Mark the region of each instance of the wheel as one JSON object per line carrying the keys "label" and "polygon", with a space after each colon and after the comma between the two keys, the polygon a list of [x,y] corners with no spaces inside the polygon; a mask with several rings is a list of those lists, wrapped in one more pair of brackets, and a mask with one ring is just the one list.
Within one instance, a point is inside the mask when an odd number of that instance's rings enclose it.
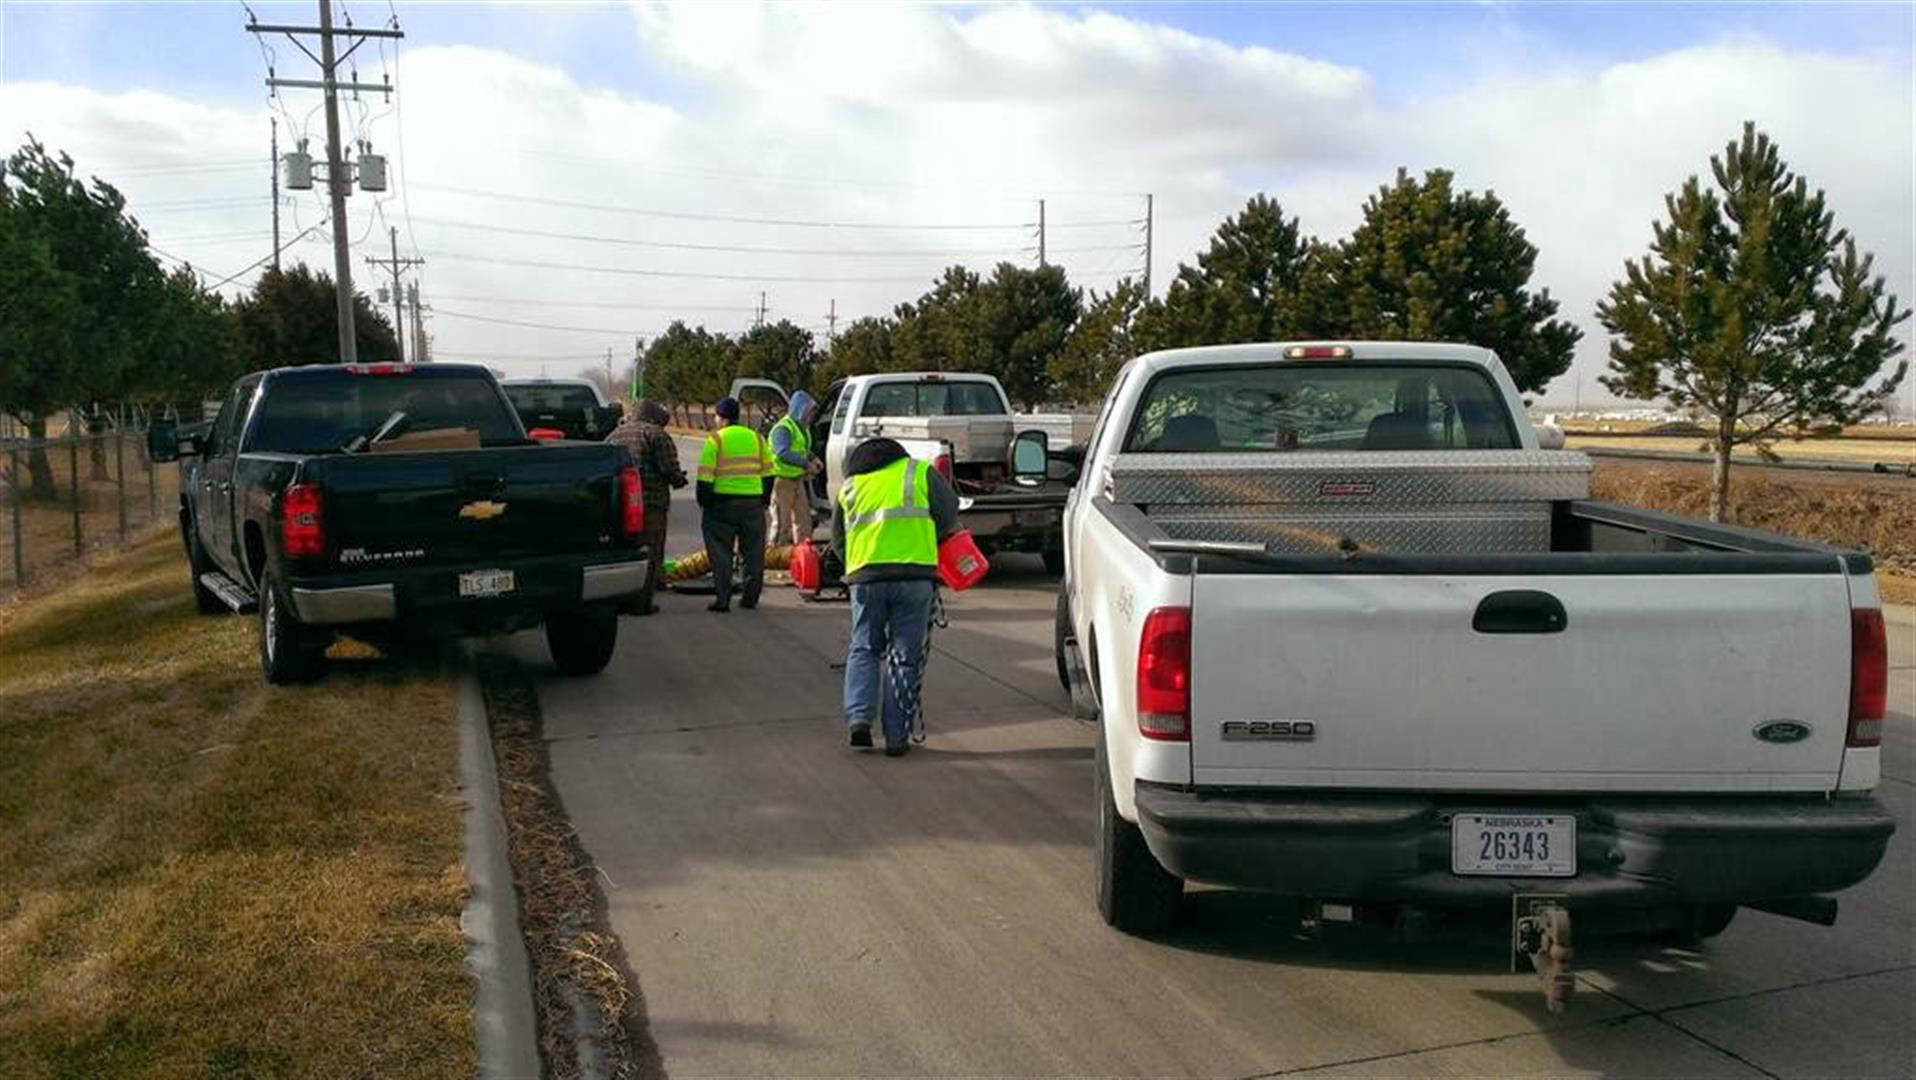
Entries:
{"label": "wheel", "polygon": [[573,676],[591,675],[602,671],[609,661],[616,643],[617,629],[617,611],[594,608],[558,612],[548,616],[545,625],[545,635],[552,659],[562,673]]}
{"label": "wheel", "polygon": [[1131,935],[1146,936],[1168,928],[1177,917],[1184,881],[1164,869],[1150,852],[1138,827],[1119,817],[1110,785],[1108,765],[1101,740],[1095,758],[1100,817],[1095,842],[1095,864],[1098,909],[1106,924]]}
{"label": "wheel", "polygon": [[330,633],[301,623],[274,576],[270,572],[263,577],[258,605],[259,617],[259,649],[262,671],[268,682],[277,685],[297,684],[313,681],[323,673],[325,666],[324,652],[330,641]]}
{"label": "wheel", "polygon": [[201,582],[201,575],[212,570],[189,520],[183,527],[187,529],[185,541],[189,566],[190,582],[197,612],[204,615],[226,614],[231,611],[227,604]]}
{"label": "wheel", "polygon": [[1042,552],[1041,557],[1045,571],[1050,574],[1061,575],[1065,568],[1065,556],[1063,550],[1059,549],[1049,549]]}
{"label": "wheel", "polygon": [[1054,641],[1054,655],[1057,674],[1061,687],[1069,694],[1072,689],[1069,674],[1066,650],[1071,630],[1070,613],[1067,599],[1061,587],[1057,600],[1055,618]]}

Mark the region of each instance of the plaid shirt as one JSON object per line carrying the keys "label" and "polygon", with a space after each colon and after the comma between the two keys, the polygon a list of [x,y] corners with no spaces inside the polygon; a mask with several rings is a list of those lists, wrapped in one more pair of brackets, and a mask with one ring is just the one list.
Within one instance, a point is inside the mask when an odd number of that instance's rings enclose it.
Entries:
{"label": "plaid shirt", "polygon": [[620,424],[607,440],[628,447],[634,458],[641,479],[643,504],[650,509],[669,506],[671,489],[685,486],[687,479],[680,465],[675,440],[658,425],[638,420],[629,420]]}

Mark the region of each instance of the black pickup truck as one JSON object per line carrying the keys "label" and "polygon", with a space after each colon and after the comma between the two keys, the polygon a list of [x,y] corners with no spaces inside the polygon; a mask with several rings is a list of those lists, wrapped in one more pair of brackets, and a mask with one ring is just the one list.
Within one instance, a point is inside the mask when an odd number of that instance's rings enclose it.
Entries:
{"label": "black pickup truck", "polygon": [[420,634],[477,634],[543,625],[554,663],[568,674],[594,674],[606,665],[615,644],[619,605],[642,587],[647,563],[638,474],[625,447],[603,443],[540,442],[529,438],[495,378],[483,366],[364,364],[284,368],[247,375],[233,384],[209,429],[189,434],[161,421],[149,434],[149,452],[156,461],[182,459],[181,528],[198,608],[205,613],[258,610],[261,666],[271,683],[309,681],[323,673],[325,649],[337,633],[383,645]]}

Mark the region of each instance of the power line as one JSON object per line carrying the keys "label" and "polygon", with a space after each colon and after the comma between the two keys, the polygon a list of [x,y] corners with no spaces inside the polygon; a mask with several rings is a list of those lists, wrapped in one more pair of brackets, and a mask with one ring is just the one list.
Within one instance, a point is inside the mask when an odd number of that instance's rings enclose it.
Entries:
{"label": "power line", "polygon": [[526,360],[558,362],[563,361],[595,361],[602,358],[602,353],[558,354],[538,354],[483,352],[449,351],[433,349],[434,356],[470,360]]}
{"label": "power line", "polygon": [[584,308],[684,311],[691,310],[733,312],[756,311],[756,305],[681,304],[574,301],[487,296],[439,295],[437,300],[457,302]]}
{"label": "power line", "polygon": [[[770,247],[645,240],[548,231],[472,222],[455,221],[422,216],[416,219],[439,227],[469,229],[508,234],[623,246],[739,253],[817,256],[880,257],[921,257],[1008,254],[1005,248],[935,249],[908,250],[890,249],[838,249]],[[1026,253],[1035,248],[1012,249],[1009,253]]]}
{"label": "power line", "polygon": [[269,261],[287,248],[300,241],[326,223],[326,217],[308,227],[274,251],[270,252],[253,263],[211,285],[206,287],[206,291],[211,291],[225,285]]}
{"label": "power line", "polygon": [[595,333],[624,336],[653,334],[657,331],[573,326],[508,319],[450,310],[435,306],[436,313],[442,316],[493,324],[559,331]]}
{"label": "power line", "polygon": [[546,198],[450,186],[421,183],[422,188],[467,196],[660,218],[790,227],[887,230],[986,230],[1029,229],[1033,222],[996,223],[887,223],[765,218],[616,206]]}
{"label": "power line", "polygon": [[421,254],[457,261],[491,263],[532,268],[604,273],[626,276],[757,282],[825,283],[879,283],[920,282],[930,280],[925,275],[855,276],[817,276],[714,273],[710,272],[671,271],[618,267],[609,267],[519,259],[497,256],[484,256],[442,251],[426,251]]}

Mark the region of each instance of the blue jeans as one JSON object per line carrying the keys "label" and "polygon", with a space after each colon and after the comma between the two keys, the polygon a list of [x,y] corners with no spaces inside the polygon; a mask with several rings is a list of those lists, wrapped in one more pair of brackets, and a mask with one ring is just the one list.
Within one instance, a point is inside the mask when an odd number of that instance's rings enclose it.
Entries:
{"label": "blue jeans", "polygon": [[[886,744],[904,743],[919,712],[925,644],[935,584],[929,580],[894,580],[850,585],[853,626],[844,682],[844,716],[849,727],[869,726],[880,713]],[[880,707],[880,657],[888,663]]]}

